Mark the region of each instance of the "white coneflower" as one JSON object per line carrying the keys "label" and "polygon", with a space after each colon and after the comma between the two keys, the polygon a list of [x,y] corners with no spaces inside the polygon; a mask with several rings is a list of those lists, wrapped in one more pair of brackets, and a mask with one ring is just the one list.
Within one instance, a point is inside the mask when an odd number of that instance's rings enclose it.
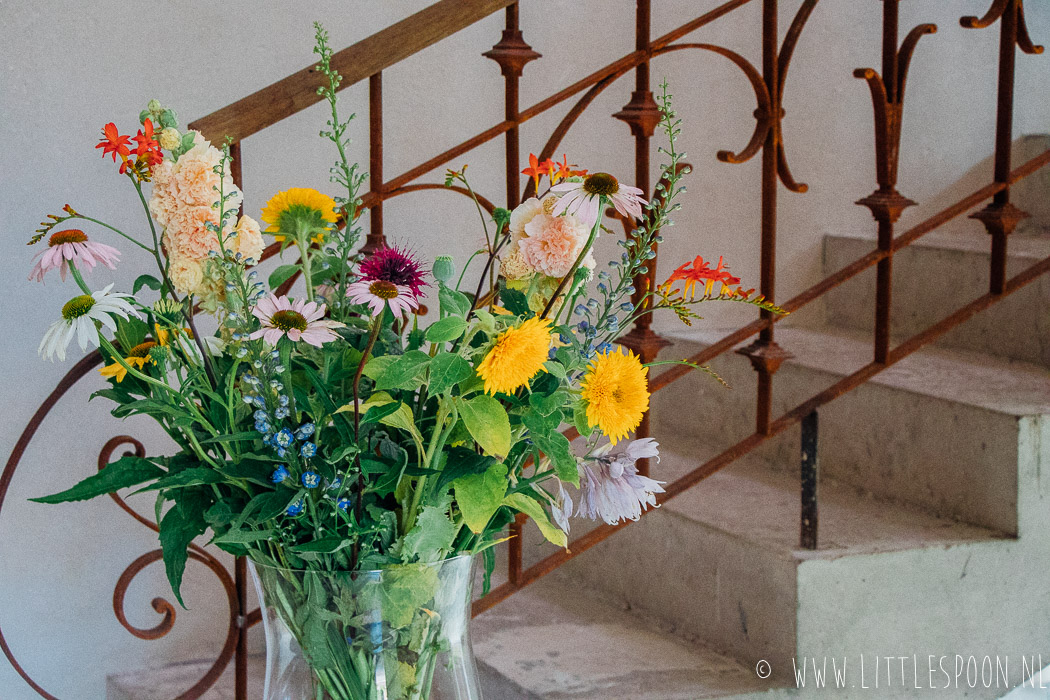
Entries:
{"label": "white coneflower", "polygon": [[580,466],[580,501],[576,515],[595,519],[600,518],[612,526],[621,520],[637,520],[648,505],[656,506],[655,494],[664,492],[660,482],[639,474],[635,464],[638,459],[655,457],[659,461],[658,444],[651,438],[633,441],[622,451],[609,455],[612,444],[607,444],[590,455]]}
{"label": "white coneflower", "polygon": [[639,188],[623,185],[613,176],[607,173],[596,173],[585,177],[581,182],[565,182],[552,186],[551,191],[562,195],[552,211],[556,215],[564,212],[575,215],[589,227],[594,225],[599,215],[600,198],[605,197],[621,215],[631,217],[637,221],[642,219],[642,207],[647,202],[640,196],[644,192]]}
{"label": "white coneflower", "polygon": [[115,315],[127,320],[131,315],[139,319],[139,315],[126,299],[133,295],[118,293],[109,293],[113,286],[112,283],[100,291],[75,297],[65,304],[62,309],[62,318],[50,326],[40,344],[38,351],[45,359],[52,360],[56,357],[64,361],[67,347],[75,335],[82,350],[86,350],[89,344],[99,347],[99,325],[104,325],[112,331],[116,331],[116,324],[112,317]]}

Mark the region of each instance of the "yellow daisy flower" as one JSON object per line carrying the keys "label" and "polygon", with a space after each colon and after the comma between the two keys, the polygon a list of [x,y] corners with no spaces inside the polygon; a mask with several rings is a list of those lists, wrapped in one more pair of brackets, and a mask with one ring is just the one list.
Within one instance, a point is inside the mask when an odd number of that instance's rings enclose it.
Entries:
{"label": "yellow daisy flower", "polygon": [[[158,346],[157,342],[148,340],[135,346],[129,350],[127,355],[123,358],[126,364],[137,369],[142,369],[146,363],[151,363],[155,364],[149,353],[152,348]],[[100,374],[105,377],[114,377],[119,384],[127,376],[127,369],[117,361],[111,364],[99,369]]]}
{"label": "yellow daisy flower", "polygon": [[308,235],[315,240],[323,241],[323,232],[338,220],[337,203],[331,197],[309,188],[293,188],[274,195],[263,208],[261,219],[269,225],[264,232],[295,236]]}
{"label": "yellow daisy flower", "polygon": [[618,349],[597,354],[590,364],[581,384],[581,396],[587,403],[586,413],[589,425],[596,426],[608,437],[613,445],[625,437],[638,426],[649,405],[649,393],[647,387],[647,369],[632,352],[623,353]]}
{"label": "yellow daisy flower", "polygon": [[551,344],[550,319],[540,319],[534,316],[517,327],[509,328],[498,336],[495,343],[478,366],[477,373],[484,381],[484,389],[487,394],[504,393],[511,393],[523,386],[538,372],[544,369],[543,364],[548,358],[548,352]]}

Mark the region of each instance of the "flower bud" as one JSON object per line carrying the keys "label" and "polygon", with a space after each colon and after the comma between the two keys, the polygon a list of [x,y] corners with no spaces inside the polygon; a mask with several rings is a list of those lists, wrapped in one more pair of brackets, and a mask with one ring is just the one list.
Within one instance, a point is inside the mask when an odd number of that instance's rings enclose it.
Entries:
{"label": "flower bud", "polygon": [[178,130],[173,127],[167,127],[162,130],[160,134],[159,141],[162,148],[168,150],[175,150],[181,143],[181,135]]}
{"label": "flower bud", "polygon": [[435,260],[433,267],[433,274],[436,279],[444,284],[448,284],[453,278],[455,274],[455,266],[451,256],[438,256]]}

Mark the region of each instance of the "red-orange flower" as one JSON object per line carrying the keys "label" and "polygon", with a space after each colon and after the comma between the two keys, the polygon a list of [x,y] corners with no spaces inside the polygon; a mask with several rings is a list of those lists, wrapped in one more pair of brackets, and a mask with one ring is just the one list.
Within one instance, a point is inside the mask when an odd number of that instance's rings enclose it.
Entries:
{"label": "red-orange flower", "polygon": [[715,283],[720,282],[724,285],[723,289],[730,285],[739,284],[740,278],[731,275],[725,266],[721,255],[716,268],[712,269],[709,263],[704,261],[701,256],[697,256],[692,263],[686,263],[676,269],[662,286],[666,289],[670,289],[674,282],[680,281],[684,282],[683,294],[693,298],[697,283],[704,282],[704,294],[709,296]]}
{"label": "red-orange flower", "polygon": [[134,153],[139,160],[145,163],[151,169],[163,160],[163,155],[160,150],[160,146],[159,141],[154,138],[154,128],[151,120],[147,118],[144,122],[144,130],[141,128],[133,139],[137,143]]}
{"label": "red-orange flower", "polygon": [[556,164],[548,158],[547,160],[540,162],[535,154],[530,154],[529,158],[530,166],[522,170],[522,173],[528,175],[533,178],[538,191],[540,178],[544,176],[553,177],[554,170]]}
{"label": "red-orange flower", "polygon": [[105,125],[102,131],[103,136],[96,148],[103,148],[103,157],[108,154],[112,155],[113,161],[116,162],[118,154],[125,162],[130,153],[130,137],[120,134],[115,124],[111,122]]}
{"label": "red-orange flower", "polygon": [[574,176],[587,176],[587,170],[573,170],[576,166],[567,164],[567,155],[563,153],[563,161],[559,163],[550,161],[552,166],[557,166],[557,171],[551,171],[550,178],[553,184],[562,179]]}

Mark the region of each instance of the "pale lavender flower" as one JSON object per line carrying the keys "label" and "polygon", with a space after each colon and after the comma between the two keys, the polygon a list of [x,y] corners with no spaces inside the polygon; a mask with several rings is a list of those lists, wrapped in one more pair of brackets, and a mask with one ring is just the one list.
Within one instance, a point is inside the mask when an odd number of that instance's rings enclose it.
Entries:
{"label": "pale lavender flower", "polygon": [[559,479],[557,496],[551,506],[552,510],[552,514],[556,525],[567,534],[570,532],[570,524],[569,519],[572,513],[573,506],[573,502],[571,497],[564,487],[563,483]]}
{"label": "pale lavender flower", "polygon": [[656,506],[655,494],[664,492],[660,482],[639,474],[635,465],[637,459],[659,457],[658,444],[651,438],[633,441],[621,451],[611,454],[611,443],[593,452],[580,466],[580,501],[576,515],[595,519],[600,518],[612,526],[621,520],[636,520],[649,505]]}

